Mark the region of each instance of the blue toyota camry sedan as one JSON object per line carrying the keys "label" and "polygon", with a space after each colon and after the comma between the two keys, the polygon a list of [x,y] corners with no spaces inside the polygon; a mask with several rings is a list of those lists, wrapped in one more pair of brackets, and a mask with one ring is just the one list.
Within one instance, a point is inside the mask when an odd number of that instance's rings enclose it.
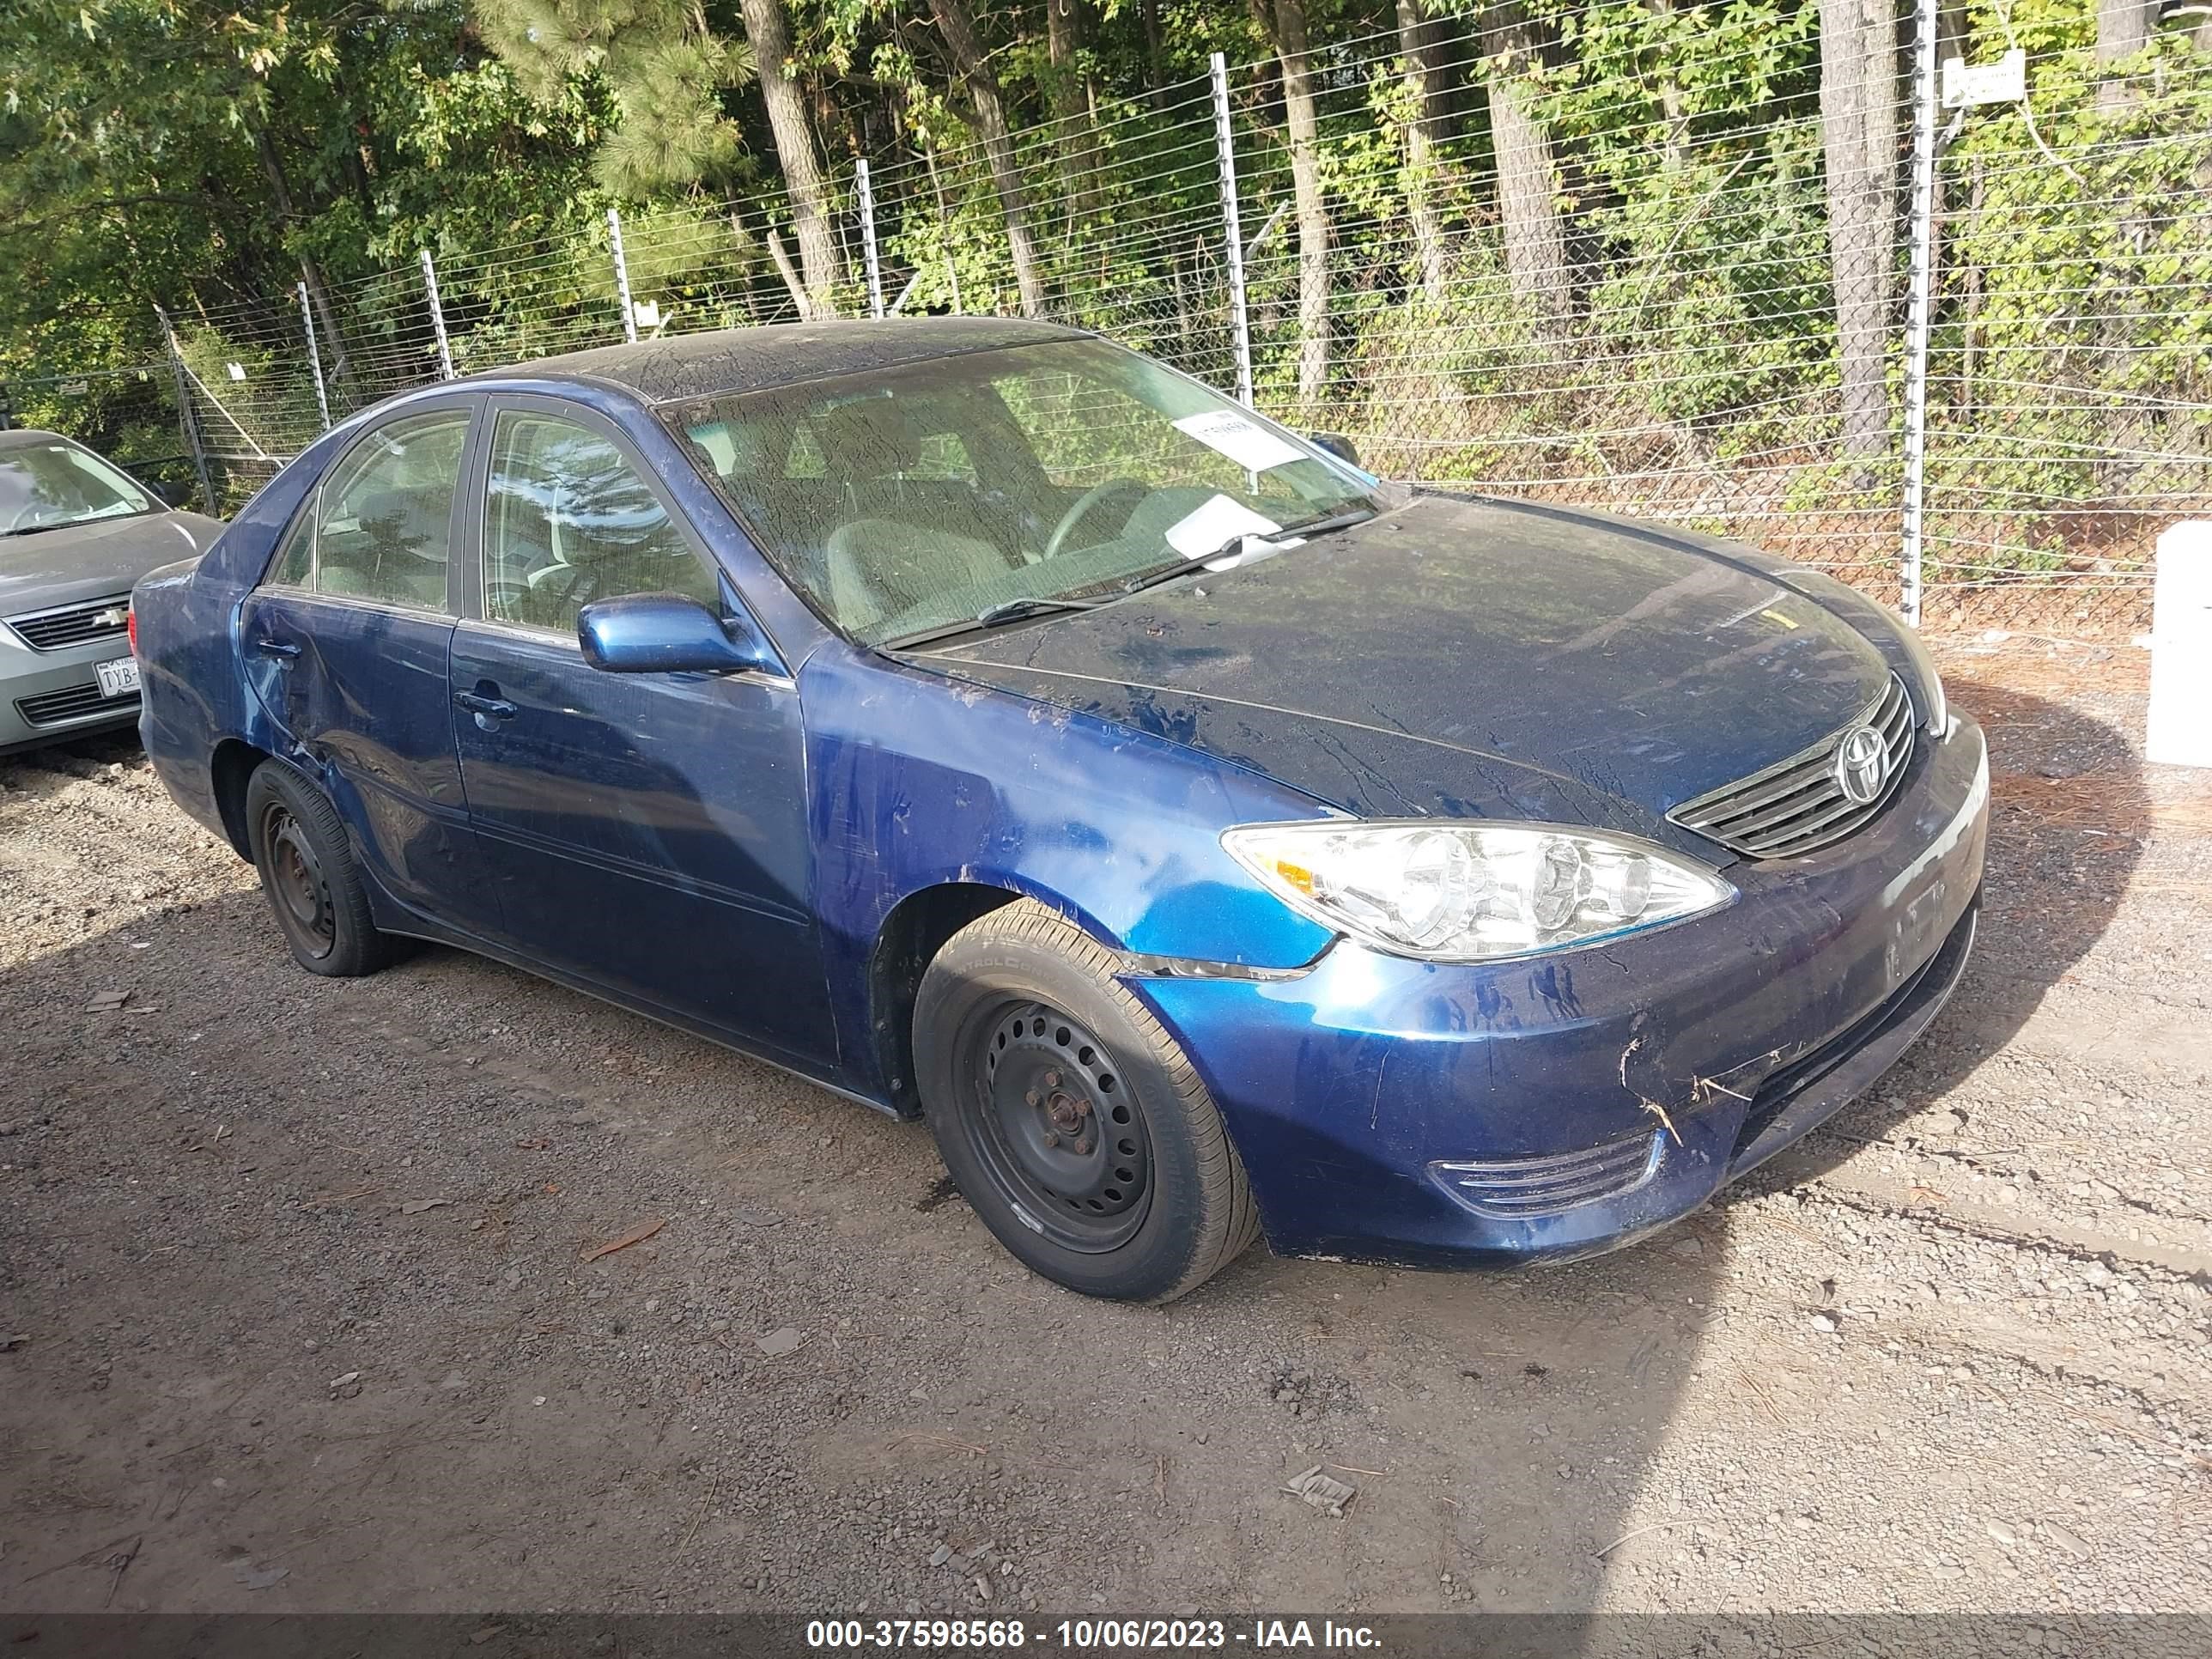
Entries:
{"label": "blue toyota camry sedan", "polygon": [[133,594],[146,745],[176,801],[257,866],[279,931],[308,972],[358,975],[418,938],[480,952],[752,1053],[929,1129],[959,1190],[1006,1247],[1039,1273],[1092,1295],[1160,1301],[1189,1291],[1262,1234],[1281,1253],[1432,1267],[1507,1265],[1608,1249],[1680,1217],[1863,1092],[1928,1024],[1960,980],[1976,928],[1987,818],[1986,751],[1912,635],[1876,604],[1805,568],[1681,531],[1378,482],[1336,440],[1309,441],[1127,349],[1055,326],[948,319],[763,328],[585,352],[396,398],[330,433],[283,471],[203,557],[146,576]]}

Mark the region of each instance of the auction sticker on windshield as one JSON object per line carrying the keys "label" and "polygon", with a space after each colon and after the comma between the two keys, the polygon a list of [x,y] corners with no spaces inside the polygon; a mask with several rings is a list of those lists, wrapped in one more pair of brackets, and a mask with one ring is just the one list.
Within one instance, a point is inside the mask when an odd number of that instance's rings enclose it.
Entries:
{"label": "auction sticker on windshield", "polygon": [[1294,444],[1233,413],[1213,411],[1188,416],[1174,421],[1174,427],[1251,471],[1262,471],[1306,457]]}
{"label": "auction sticker on windshield", "polygon": [[141,689],[139,665],[134,658],[125,658],[94,665],[102,698],[112,698],[137,691]]}
{"label": "auction sticker on windshield", "polygon": [[1225,495],[1218,494],[1163,532],[1170,547],[1188,558],[1216,550],[1224,550],[1224,556],[1232,556],[1237,550],[1225,545],[1235,537],[1267,534],[1279,530],[1279,525]]}

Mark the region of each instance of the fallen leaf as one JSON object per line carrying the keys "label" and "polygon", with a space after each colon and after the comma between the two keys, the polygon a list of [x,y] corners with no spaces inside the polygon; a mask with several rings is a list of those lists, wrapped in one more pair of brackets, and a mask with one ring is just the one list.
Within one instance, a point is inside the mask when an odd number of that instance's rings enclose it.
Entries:
{"label": "fallen leaf", "polygon": [[1291,1478],[1281,1490],[1297,1497],[1318,1511],[1342,1519],[1348,1504],[1356,1498],[1358,1489],[1346,1483],[1340,1482],[1322,1473],[1322,1466],[1317,1465]]}
{"label": "fallen leaf", "polygon": [[653,1237],[665,1226],[667,1221],[663,1218],[641,1224],[617,1237],[584,1254],[580,1260],[588,1262],[630,1248]]}
{"label": "fallen leaf", "polygon": [[241,1566],[235,1573],[236,1581],[249,1590],[260,1590],[271,1587],[289,1576],[289,1568],[277,1567],[254,1568]]}

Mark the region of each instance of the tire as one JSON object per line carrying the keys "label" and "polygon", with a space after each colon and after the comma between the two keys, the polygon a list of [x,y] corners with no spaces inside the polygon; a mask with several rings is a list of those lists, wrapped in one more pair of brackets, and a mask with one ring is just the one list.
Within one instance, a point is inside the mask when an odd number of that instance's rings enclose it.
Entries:
{"label": "tire", "polygon": [[364,878],[341,819],[324,793],[277,761],[266,761],[251,775],[246,793],[249,841],[264,895],[295,961],[310,973],[333,977],[355,977],[375,972],[398,957],[401,943],[374,927]]}
{"label": "tire", "polygon": [[932,960],[917,993],[913,1037],[923,1114],[957,1188],[1004,1247],[1036,1273],[1083,1295],[1161,1304],[1188,1293],[1249,1247],[1259,1230],[1247,1176],[1204,1083],[1168,1031],[1114,975],[1114,957],[1041,904],[1024,899],[987,914],[952,937]]}

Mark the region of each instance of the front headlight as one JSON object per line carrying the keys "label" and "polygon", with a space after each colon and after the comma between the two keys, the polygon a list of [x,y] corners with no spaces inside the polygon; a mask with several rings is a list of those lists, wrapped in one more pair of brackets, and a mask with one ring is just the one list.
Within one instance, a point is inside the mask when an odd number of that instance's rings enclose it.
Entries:
{"label": "front headlight", "polygon": [[1711,870],[1643,842],[1551,826],[1459,823],[1314,821],[1238,827],[1222,834],[1224,849],[1293,909],[1385,951],[1432,961],[1492,960],[1565,949],[1686,919],[1727,902],[1735,892]]}

